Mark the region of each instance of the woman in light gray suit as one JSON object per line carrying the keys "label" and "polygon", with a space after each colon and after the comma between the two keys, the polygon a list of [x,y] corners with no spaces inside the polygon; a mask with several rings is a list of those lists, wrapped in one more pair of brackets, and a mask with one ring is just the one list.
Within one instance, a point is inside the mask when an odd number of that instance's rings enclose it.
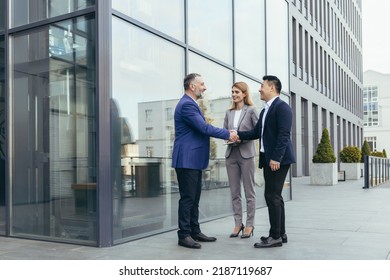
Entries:
{"label": "woman in light gray suit", "polygon": [[[252,139],[234,143],[228,143],[226,153],[226,166],[232,198],[232,206],[234,214],[235,226],[233,232],[229,237],[237,237],[242,230],[241,238],[248,238],[253,235],[256,204],[256,198],[254,177],[255,169],[255,153],[256,155],[255,143]],[[254,128],[258,120],[258,114],[255,108],[249,92],[249,88],[247,84],[243,82],[235,82],[232,87],[232,106],[227,110],[224,121],[224,128],[231,130],[239,130],[246,131]],[[243,219],[241,188],[241,181],[243,184],[247,210],[246,226],[244,226]]]}

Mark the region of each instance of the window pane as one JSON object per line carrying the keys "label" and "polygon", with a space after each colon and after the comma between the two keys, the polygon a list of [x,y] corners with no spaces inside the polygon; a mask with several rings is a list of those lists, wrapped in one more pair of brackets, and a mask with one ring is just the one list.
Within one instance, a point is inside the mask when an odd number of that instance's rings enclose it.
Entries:
{"label": "window pane", "polygon": [[[265,23],[264,0],[242,0],[240,1],[235,1],[235,42],[236,68],[260,79],[265,73]],[[245,30],[245,33],[240,31]]]}
{"label": "window pane", "polygon": [[[95,58],[94,18],[81,17],[17,34],[10,38],[11,55],[11,122],[13,126],[11,130],[11,166],[18,167],[12,170],[12,234],[20,236],[31,235],[50,237],[58,239],[92,243],[96,241],[96,135]],[[82,22],[92,32],[84,33],[76,27]]]}
{"label": "window pane", "polygon": [[184,41],[184,0],[112,0],[112,7],[117,10],[147,25],[179,40]]}
{"label": "window pane", "polygon": [[112,149],[114,172],[112,185],[119,186],[114,193],[114,238],[117,242],[122,239],[129,239],[148,234],[152,231],[171,228],[177,224],[177,210],[178,192],[176,176],[174,171],[171,167],[171,160],[174,120],[166,113],[174,109],[183,92],[184,64],[184,49],[128,23],[113,17],[113,54],[112,126]]}
{"label": "window pane", "polygon": [[29,0],[9,0],[10,14],[10,23],[11,27],[14,27],[30,23],[49,18],[69,13],[86,8],[95,4],[95,0]]}
{"label": "window pane", "polygon": [[282,86],[282,91],[289,92],[289,63],[288,18],[288,4],[284,1],[267,1],[267,15],[278,15],[277,17],[271,16],[267,16],[267,75],[276,75],[281,80]]}
{"label": "window pane", "polygon": [[6,110],[5,91],[5,57],[4,36],[0,36],[0,69],[1,67],[0,76],[0,235],[5,233],[5,173],[6,148],[5,142],[6,140],[6,115],[5,108]]}
{"label": "window pane", "polygon": [[188,10],[190,11],[188,17],[189,39],[189,45],[206,53],[228,64],[232,64],[232,4],[231,0],[215,0],[211,1],[207,0],[188,0]]}
{"label": "window pane", "polygon": [[5,27],[5,10],[4,8],[5,4],[5,0],[0,0],[0,30],[4,29]]}

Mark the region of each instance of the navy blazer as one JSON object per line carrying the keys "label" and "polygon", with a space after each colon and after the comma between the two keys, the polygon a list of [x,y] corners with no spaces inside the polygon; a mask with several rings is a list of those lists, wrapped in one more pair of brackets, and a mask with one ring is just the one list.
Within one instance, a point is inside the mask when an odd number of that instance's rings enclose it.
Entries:
{"label": "navy blazer", "polygon": [[[292,115],[292,111],[289,105],[278,97],[273,101],[271,106],[268,110],[266,117],[264,121],[263,141],[266,163],[268,166],[271,160],[278,161],[282,165],[288,165],[296,162],[293,150],[291,139]],[[247,131],[238,131],[239,139],[246,140],[259,139],[259,143],[261,141],[262,125],[262,119],[264,112],[264,108],[260,114],[259,119],[254,129]],[[259,167],[262,168],[261,161],[259,161]],[[259,146],[261,148],[261,142]]]}
{"label": "navy blazer", "polygon": [[174,146],[172,156],[172,168],[204,169],[207,168],[209,162],[210,144],[210,136],[213,137],[227,140],[230,136],[229,130],[215,127],[210,124],[207,124],[201,110],[196,102],[191,97],[186,94],[184,94],[175,108],[174,118],[175,128],[175,135]]}

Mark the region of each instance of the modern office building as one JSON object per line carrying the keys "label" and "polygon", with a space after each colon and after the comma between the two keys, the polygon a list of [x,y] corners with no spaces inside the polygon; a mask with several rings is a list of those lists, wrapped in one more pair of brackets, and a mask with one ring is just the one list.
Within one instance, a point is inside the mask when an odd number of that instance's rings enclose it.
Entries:
{"label": "modern office building", "polygon": [[326,0],[304,1],[292,0],[290,4],[291,28],[291,78],[290,82],[291,98],[291,104],[295,113],[295,118],[293,140],[296,149],[297,163],[293,167],[293,176],[310,175],[310,165],[324,128],[328,128],[332,146],[337,157],[340,150],[347,145],[361,146],[363,137],[363,108],[362,104],[363,96],[362,50],[361,1],[345,0]]}
{"label": "modern office building", "polygon": [[[264,74],[273,74],[280,78],[283,85],[281,98],[290,104],[294,110],[293,139],[298,163],[291,169],[294,176],[309,175],[309,165],[323,127],[329,127],[335,151],[347,144],[360,144],[362,136],[361,1],[209,0],[26,0],[22,1],[0,0],[0,148],[0,235],[82,244],[101,247],[110,246],[165,231],[176,229],[178,192],[175,173],[171,166],[171,154],[173,142],[173,114],[175,105],[183,93],[183,77],[192,71],[203,74],[207,88],[205,100],[200,104],[208,120],[217,126],[222,126],[225,111],[228,107],[232,84],[236,81],[248,82],[259,112],[262,107],[258,92]],[[209,168],[205,170],[201,206],[201,221],[231,215],[230,191],[226,179],[223,140],[212,138]],[[262,175],[259,169],[257,176],[257,206],[264,207]],[[291,198],[291,185],[288,179],[284,189],[285,201]]]}
{"label": "modern office building", "polygon": [[371,148],[371,151],[385,151],[389,156],[390,146],[388,139],[390,135],[390,74],[385,74],[370,70],[364,72],[364,93],[363,97],[364,115],[364,140],[367,140]]}

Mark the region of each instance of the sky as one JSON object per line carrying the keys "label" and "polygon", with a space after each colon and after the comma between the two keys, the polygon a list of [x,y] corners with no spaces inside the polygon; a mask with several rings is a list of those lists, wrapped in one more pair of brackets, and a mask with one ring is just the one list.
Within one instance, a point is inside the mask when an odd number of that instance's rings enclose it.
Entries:
{"label": "sky", "polygon": [[372,70],[383,73],[390,74],[390,0],[362,0],[362,27],[363,67],[363,71]]}

